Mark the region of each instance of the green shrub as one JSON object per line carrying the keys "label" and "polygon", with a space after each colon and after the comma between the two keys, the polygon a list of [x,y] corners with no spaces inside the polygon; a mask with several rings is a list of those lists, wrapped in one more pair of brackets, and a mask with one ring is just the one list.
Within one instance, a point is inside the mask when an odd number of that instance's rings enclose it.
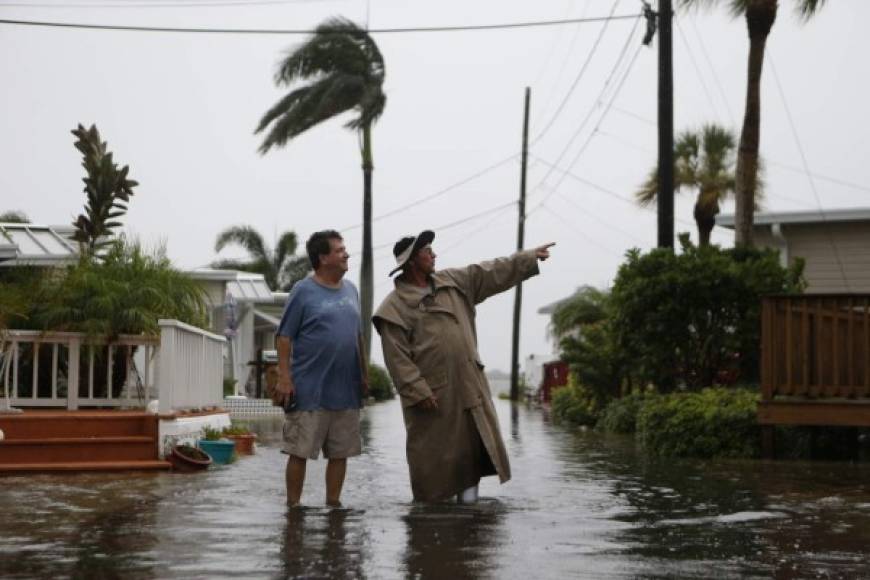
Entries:
{"label": "green shrub", "polygon": [[235,395],[236,380],[231,377],[225,377],[223,380],[223,396],[226,397]]}
{"label": "green shrub", "polygon": [[648,452],[663,456],[686,457],[755,457],[759,455],[760,432],[756,420],[756,414],[759,397],[757,393],[743,389],[709,388],[699,392],[677,393],[650,398],[644,402],[638,415],[637,428],[640,441]]}
{"label": "green shrub", "polygon": [[571,381],[567,386],[561,387],[553,391],[551,406],[553,416],[556,421],[565,421],[575,425],[594,426],[597,419],[596,407],[593,397],[587,389]]}
{"label": "green shrub", "polygon": [[198,283],[171,265],[163,247],[150,254],[137,242],[128,242],[122,238],[111,246],[101,260],[83,260],[66,270],[63,275],[44,285],[32,318],[42,329],[84,332],[90,335],[115,337],[119,334],[159,334],[158,318],[175,319],[203,328],[207,321],[207,316],[204,291]]}
{"label": "green shrub", "polygon": [[682,386],[697,389],[715,384],[729,384],[737,380],[756,382],[758,377],[760,341],[760,297],[767,294],[801,292],[801,262],[788,269],[781,268],[777,253],[769,250],[747,249],[721,249],[715,246],[695,247],[682,235],[680,253],[660,248],[643,255],[637,250],[631,250],[617,274],[609,301],[610,323],[621,360],[629,365],[623,376],[629,374],[639,385],[654,384],[660,392],[670,392]]}
{"label": "green shrub", "polygon": [[392,382],[387,372],[384,368],[370,362],[368,369],[369,385],[369,395],[378,401],[395,398],[395,393]]}
{"label": "green shrub", "polygon": [[602,431],[610,433],[620,433],[624,434],[635,433],[637,426],[637,417],[642,407],[648,400],[656,395],[652,393],[632,393],[621,398],[610,401],[603,410],[596,426]]}

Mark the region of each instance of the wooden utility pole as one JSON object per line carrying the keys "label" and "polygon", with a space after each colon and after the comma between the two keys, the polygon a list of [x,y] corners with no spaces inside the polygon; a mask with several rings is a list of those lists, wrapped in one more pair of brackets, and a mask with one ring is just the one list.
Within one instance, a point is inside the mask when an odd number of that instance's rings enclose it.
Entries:
{"label": "wooden utility pole", "polygon": [[658,220],[658,247],[674,248],[674,204],[673,97],[672,0],[659,0],[658,22],[659,34],[658,122],[658,193],[657,198]]}
{"label": "wooden utility pole", "polygon": [[[524,231],[527,165],[528,143],[529,110],[530,104],[530,87],[525,88],[525,99],[523,127],[520,190],[518,209],[518,220],[517,251],[522,250],[524,245]],[[522,282],[516,286],[514,307],[512,341],[510,397],[512,401],[519,401],[519,341],[522,295]]]}

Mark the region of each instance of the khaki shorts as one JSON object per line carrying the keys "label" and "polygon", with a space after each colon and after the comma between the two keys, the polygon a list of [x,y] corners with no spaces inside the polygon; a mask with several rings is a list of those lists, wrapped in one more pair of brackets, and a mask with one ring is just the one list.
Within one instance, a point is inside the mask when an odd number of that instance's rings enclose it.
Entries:
{"label": "khaki shorts", "polygon": [[326,459],[340,459],[361,455],[360,416],[360,409],[336,410],[338,411],[320,409],[311,411],[297,411],[286,413],[283,428],[283,453],[302,458],[317,459],[321,450]]}

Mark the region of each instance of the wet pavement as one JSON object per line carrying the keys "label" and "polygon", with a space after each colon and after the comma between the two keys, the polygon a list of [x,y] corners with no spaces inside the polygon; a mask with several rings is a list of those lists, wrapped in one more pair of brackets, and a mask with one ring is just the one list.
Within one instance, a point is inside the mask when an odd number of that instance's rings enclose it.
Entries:
{"label": "wet pavement", "polygon": [[364,413],[365,455],[350,461],[341,510],[323,508],[325,461],[310,462],[301,510],[284,507],[284,456],[279,453],[280,420],[251,420],[262,438],[256,455],[201,474],[94,474],[0,478],[0,578],[11,578],[477,578],[870,578],[870,464],[738,461],[720,462],[657,460],[646,457],[629,438],[586,433],[550,423],[542,411],[496,402],[515,477],[502,487],[491,477],[483,481],[481,502],[473,506],[412,504],[404,458],[404,433],[398,401],[369,406]]}

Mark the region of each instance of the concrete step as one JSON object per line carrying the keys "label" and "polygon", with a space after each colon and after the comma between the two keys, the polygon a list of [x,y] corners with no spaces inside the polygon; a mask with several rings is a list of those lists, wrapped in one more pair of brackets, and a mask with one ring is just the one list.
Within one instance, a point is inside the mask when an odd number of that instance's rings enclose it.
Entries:
{"label": "concrete step", "polygon": [[157,444],[154,437],[140,435],[132,436],[86,437],[56,437],[48,438],[8,439],[0,441],[0,466],[32,462],[49,463],[153,460],[158,456]]}
{"label": "concrete step", "polygon": [[0,465],[0,475],[9,475],[27,473],[73,472],[82,472],[103,471],[107,472],[118,471],[146,471],[169,470],[172,465],[167,461],[152,460],[148,461],[86,461],[55,463],[24,463],[4,465]]}

